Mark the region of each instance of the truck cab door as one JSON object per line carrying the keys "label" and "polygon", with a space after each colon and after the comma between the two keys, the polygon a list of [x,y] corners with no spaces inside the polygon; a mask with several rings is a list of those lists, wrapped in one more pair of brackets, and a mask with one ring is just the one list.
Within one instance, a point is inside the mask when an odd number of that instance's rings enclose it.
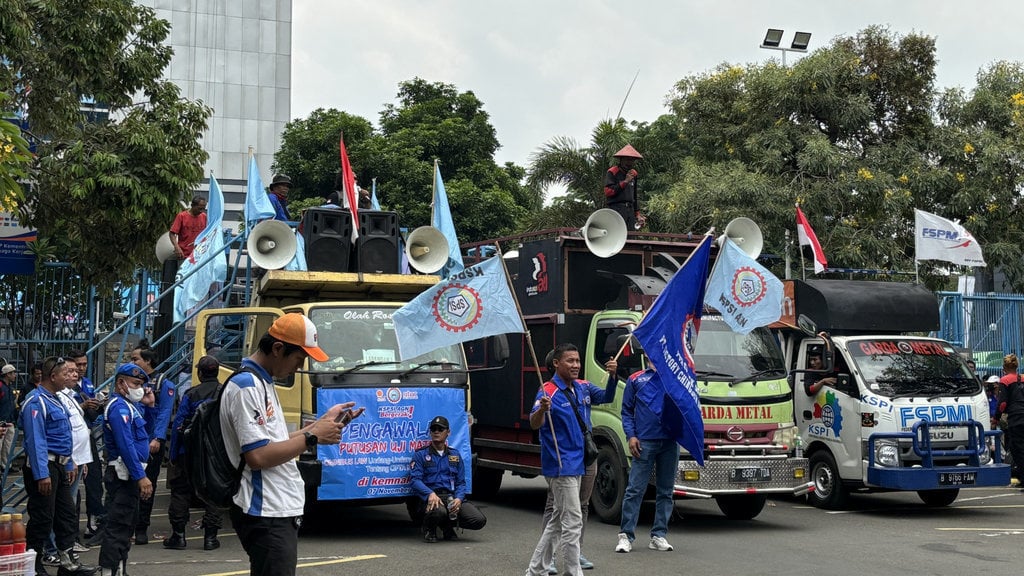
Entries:
{"label": "truck cab door", "polygon": [[[862,472],[860,403],[857,383],[842,352],[835,350],[835,366],[830,374],[800,372],[795,375],[794,405],[797,424],[806,446],[817,441],[825,444],[833,455],[843,479],[860,479]],[[800,345],[797,368],[807,368],[808,349],[814,346],[821,347],[821,341],[806,339]],[[807,385],[824,378],[835,378],[835,382],[825,384],[813,395],[807,395]]]}

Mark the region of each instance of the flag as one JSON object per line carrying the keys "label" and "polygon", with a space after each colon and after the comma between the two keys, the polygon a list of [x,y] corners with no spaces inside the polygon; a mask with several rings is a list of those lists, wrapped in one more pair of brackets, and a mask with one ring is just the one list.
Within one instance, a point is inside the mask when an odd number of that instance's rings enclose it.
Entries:
{"label": "flag", "polygon": [[244,216],[248,230],[263,220],[273,218],[276,213],[264,187],[255,158],[251,156],[249,165],[246,198],[244,209]]}
{"label": "flag", "polygon": [[376,211],[380,211],[381,209],[376,193],[376,178],[373,178],[371,188],[371,204],[372,210]]}
{"label": "flag", "polygon": [[926,260],[941,260],[964,266],[981,267],[986,266],[980,245],[968,231],[957,222],[951,221],[934,214],[915,209],[915,261]]}
{"label": "flag", "polygon": [[750,257],[731,240],[726,239],[720,251],[708,284],[704,300],[705,304],[719,311],[723,319],[733,331],[742,334],[747,334],[755,328],[769,324],[780,319],[783,295],[783,284],[777,277]]}
{"label": "flag", "polygon": [[505,333],[524,333],[524,325],[509,287],[503,263],[497,256],[463,270],[424,292],[395,312],[393,319],[401,360],[407,360],[443,346]]}
{"label": "flag", "polygon": [[[222,228],[224,209],[223,195],[216,179],[211,174],[210,181],[210,190],[207,208],[208,222],[206,227],[197,238],[193,252],[180,266],[177,278],[182,278],[198,267],[196,272],[181,282],[174,292],[174,322],[181,322],[196,305],[205,300],[214,282],[225,282],[227,271],[227,263],[224,254],[224,232]],[[218,256],[210,259],[213,253]]]}
{"label": "flag", "polygon": [[692,356],[701,319],[712,237],[706,236],[704,240],[672,278],[634,331],[658,376],[638,392],[637,398],[644,403],[660,418],[663,427],[703,467],[704,429],[696,383],[696,375]]}
{"label": "flag", "polygon": [[434,190],[432,204],[432,214],[431,225],[439,230],[444,236],[448,243],[449,257],[447,262],[440,272],[441,277],[446,277],[457,274],[463,270],[464,266],[462,259],[460,247],[453,222],[448,202],[445,188],[437,162],[435,160]]}
{"label": "flag", "polygon": [[359,235],[360,222],[357,211],[358,205],[357,191],[354,172],[352,170],[348,157],[342,134],[339,143],[340,158],[342,173],[343,189],[345,200],[348,205],[352,220],[351,243],[355,244]]}
{"label": "flag", "polygon": [[305,252],[304,241],[302,234],[296,231],[296,250],[292,260],[282,269],[292,271],[307,271],[308,269]]}
{"label": "flag", "polygon": [[796,206],[797,214],[797,229],[800,246],[810,246],[812,250],[814,258],[814,268],[816,274],[825,271],[828,265],[824,253],[815,233],[798,205]]}

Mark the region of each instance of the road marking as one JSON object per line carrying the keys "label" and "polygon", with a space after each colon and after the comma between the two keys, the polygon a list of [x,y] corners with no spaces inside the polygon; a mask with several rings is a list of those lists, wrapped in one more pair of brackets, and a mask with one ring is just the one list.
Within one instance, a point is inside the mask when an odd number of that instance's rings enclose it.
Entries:
{"label": "road marking", "polygon": [[[386,558],[386,555],[365,555],[350,557],[344,557],[316,562],[300,563],[295,568],[304,568],[360,561],[375,559]],[[200,576],[244,576],[250,573],[249,569],[240,571],[217,573],[205,574]],[[316,558],[307,558],[311,560]]]}
{"label": "road marking", "polygon": [[949,527],[945,528],[939,527],[934,530],[943,531],[977,531],[1000,532],[1006,532],[1016,534],[1024,534],[1024,530],[1013,528],[969,528]]}
{"label": "road marking", "polygon": [[1004,494],[998,494],[986,496],[981,496],[969,498],[960,498],[955,501],[957,502],[965,502],[979,500],[986,500],[992,498],[997,498],[1019,496],[1021,495],[1018,493],[1008,493]]}

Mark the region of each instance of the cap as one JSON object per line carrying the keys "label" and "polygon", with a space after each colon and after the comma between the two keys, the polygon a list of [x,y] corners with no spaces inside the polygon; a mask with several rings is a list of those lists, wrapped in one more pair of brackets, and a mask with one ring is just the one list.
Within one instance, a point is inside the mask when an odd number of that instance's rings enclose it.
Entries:
{"label": "cap", "polygon": [[137,365],[132,363],[124,363],[119,366],[115,372],[115,376],[125,376],[141,380],[143,384],[147,384],[149,381],[149,377],[143,369]]}
{"label": "cap", "polygon": [[290,188],[292,185],[292,183],[289,176],[285,174],[275,174],[272,179],[270,186],[272,187],[278,184],[285,184]]}
{"label": "cap", "polygon": [[197,364],[197,371],[201,374],[205,374],[209,375],[213,374],[217,374],[220,364],[216,357],[208,355],[201,357]]}
{"label": "cap", "polygon": [[1000,377],[996,375],[990,375],[986,381],[986,383],[999,383],[1000,381]]}
{"label": "cap", "polygon": [[614,154],[614,157],[630,157],[640,159],[644,158],[637,150],[628,144],[620,150]]}
{"label": "cap", "polygon": [[0,373],[4,375],[11,373],[16,373],[17,371],[16,367],[10,364],[6,364],[0,369]]}
{"label": "cap", "polygon": [[448,420],[443,416],[437,416],[431,420],[428,428],[436,426],[440,426],[446,429],[450,429]]}
{"label": "cap", "polygon": [[289,313],[277,319],[268,330],[269,335],[284,342],[302,347],[315,361],[324,362],[330,358],[318,345],[317,332],[316,326],[305,316],[297,313]]}

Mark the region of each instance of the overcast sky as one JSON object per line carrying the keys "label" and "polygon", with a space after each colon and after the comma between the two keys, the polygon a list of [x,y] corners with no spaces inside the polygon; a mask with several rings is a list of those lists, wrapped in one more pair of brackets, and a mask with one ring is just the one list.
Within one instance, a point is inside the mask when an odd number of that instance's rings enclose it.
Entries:
{"label": "overcast sky", "polygon": [[[603,0],[293,0],[292,117],[304,117],[317,107],[336,108],[365,118],[376,124],[383,105],[394,101],[398,83],[416,77],[453,84],[461,91],[473,91],[484,104],[502,146],[496,160],[528,165],[530,154],[554,136],[569,136],[585,144],[598,121],[615,116],[635,74],[640,73],[622,114],[627,120],[652,121],[665,112],[664,99],[676,81],[691,74],[704,72],[723,62],[741,64],[781,57],[780,52],[758,49],[768,27],[786,29],[785,46],[796,30],[812,32],[811,49],[822,47],[838,36],[851,35],[870,25],[881,24],[900,34],[920,32],[937,38],[938,87],[960,86],[970,91],[978,70],[998,60],[1024,60],[1024,2],[1001,0],[972,2],[935,0],[836,1],[818,0],[769,0],[744,2],[724,0],[662,0],[618,2]],[[788,54],[790,64],[803,55]]]}

